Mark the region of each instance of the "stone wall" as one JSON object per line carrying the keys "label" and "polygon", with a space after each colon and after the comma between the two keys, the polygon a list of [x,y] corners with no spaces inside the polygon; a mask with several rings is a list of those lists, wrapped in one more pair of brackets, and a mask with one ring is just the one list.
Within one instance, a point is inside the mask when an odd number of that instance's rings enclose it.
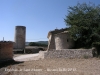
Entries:
{"label": "stone wall", "polygon": [[68,49],[73,48],[74,44],[74,41],[71,39],[69,34],[68,31],[66,32],[55,34],[55,44],[56,50],[63,49]]}
{"label": "stone wall", "polygon": [[34,53],[39,53],[40,49],[35,48],[37,49],[33,48],[32,49],[28,48],[30,49],[25,49],[25,53],[31,54]]}
{"label": "stone wall", "polygon": [[54,34],[53,34],[51,35],[50,35],[48,43],[48,50],[55,49],[55,43]]}
{"label": "stone wall", "polygon": [[17,48],[16,45],[15,41],[14,43],[13,41],[13,48]]}
{"label": "stone wall", "polygon": [[55,50],[64,49],[72,49],[74,46],[74,42],[71,38],[69,33],[68,32],[68,31],[64,32],[63,32],[55,34],[51,33],[51,35],[49,32],[49,35],[48,40],[49,38],[48,45],[48,50],[55,49]]}
{"label": "stone wall", "polygon": [[92,49],[65,49],[61,50],[52,50],[51,52],[51,50],[44,53],[44,58],[88,58],[89,56],[89,58],[93,57],[92,53]]}
{"label": "stone wall", "polygon": [[11,42],[0,42],[0,62],[2,60],[13,59],[13,43]]}

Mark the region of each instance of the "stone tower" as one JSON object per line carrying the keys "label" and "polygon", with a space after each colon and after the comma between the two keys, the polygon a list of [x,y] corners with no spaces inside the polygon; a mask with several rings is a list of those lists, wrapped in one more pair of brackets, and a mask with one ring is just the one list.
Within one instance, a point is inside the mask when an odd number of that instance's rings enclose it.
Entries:
{"label": "stone tower", "polygon": [[16,26],[15,29],[15,48],[18,49],[24,49],[25,47],[26,34],[26,27],[24,26]]}

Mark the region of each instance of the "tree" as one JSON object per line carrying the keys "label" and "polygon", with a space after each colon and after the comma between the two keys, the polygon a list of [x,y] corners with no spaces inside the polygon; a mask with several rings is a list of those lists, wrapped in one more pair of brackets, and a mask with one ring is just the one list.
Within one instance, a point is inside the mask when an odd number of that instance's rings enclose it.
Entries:
{"label": "tree", "polygon": [[85,3],[79,4],[81,3],[77,3],[77,5],[72,7],[69,7],[68,14],[64,20],[67,26],[69,26],[69,32],[72,38],[76,43],[78,47],[84,47],[99,46],[100,48],[100,5],[98,5],[96,6],[95,4],[91,3],[87,4]]}
{"label": "tree", "polygon": [[47,44],[43,44],[36,42],[31,42],[30,41],[29,46],[40,46],[47,47],[48,45]]}

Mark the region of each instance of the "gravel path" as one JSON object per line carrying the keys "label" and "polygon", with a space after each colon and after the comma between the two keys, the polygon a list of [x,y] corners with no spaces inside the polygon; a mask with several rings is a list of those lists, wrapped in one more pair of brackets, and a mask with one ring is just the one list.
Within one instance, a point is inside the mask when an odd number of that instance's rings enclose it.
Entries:
{"label": "gravel path", "polygon": [[38,58],[37,58],[39,54],[39,53],[35,54],[30,54],[20,55],[13,58],[15,61],[27,61],[34,60],[38,60]]}

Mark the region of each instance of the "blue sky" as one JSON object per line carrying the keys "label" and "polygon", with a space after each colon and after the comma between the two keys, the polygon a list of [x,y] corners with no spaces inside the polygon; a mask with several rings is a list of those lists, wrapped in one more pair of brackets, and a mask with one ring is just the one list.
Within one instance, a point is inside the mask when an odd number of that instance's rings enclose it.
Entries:
{"label": "blue sky", "polygon": [[5,40],[10,41],[8,40],[13,41],[14,41],[15,26],[19,25],[24,26],[26,26],[26,41],[30,42],[31,41],[47,41],[48,39],[47,40],[47,35],[50,30],[54,30],[56,28],[60,29],[61,28],[65,28],[66,26],[64,20],[66,14],[67,16],[68,12],[68,7],[71,6],[75,6],[78,2],[81,3],[85,2],[87,3],[92,2],[96,4],[96,5],[100,3],[100,0],[0,0],[0,40],[2,40],[4,36]]}

